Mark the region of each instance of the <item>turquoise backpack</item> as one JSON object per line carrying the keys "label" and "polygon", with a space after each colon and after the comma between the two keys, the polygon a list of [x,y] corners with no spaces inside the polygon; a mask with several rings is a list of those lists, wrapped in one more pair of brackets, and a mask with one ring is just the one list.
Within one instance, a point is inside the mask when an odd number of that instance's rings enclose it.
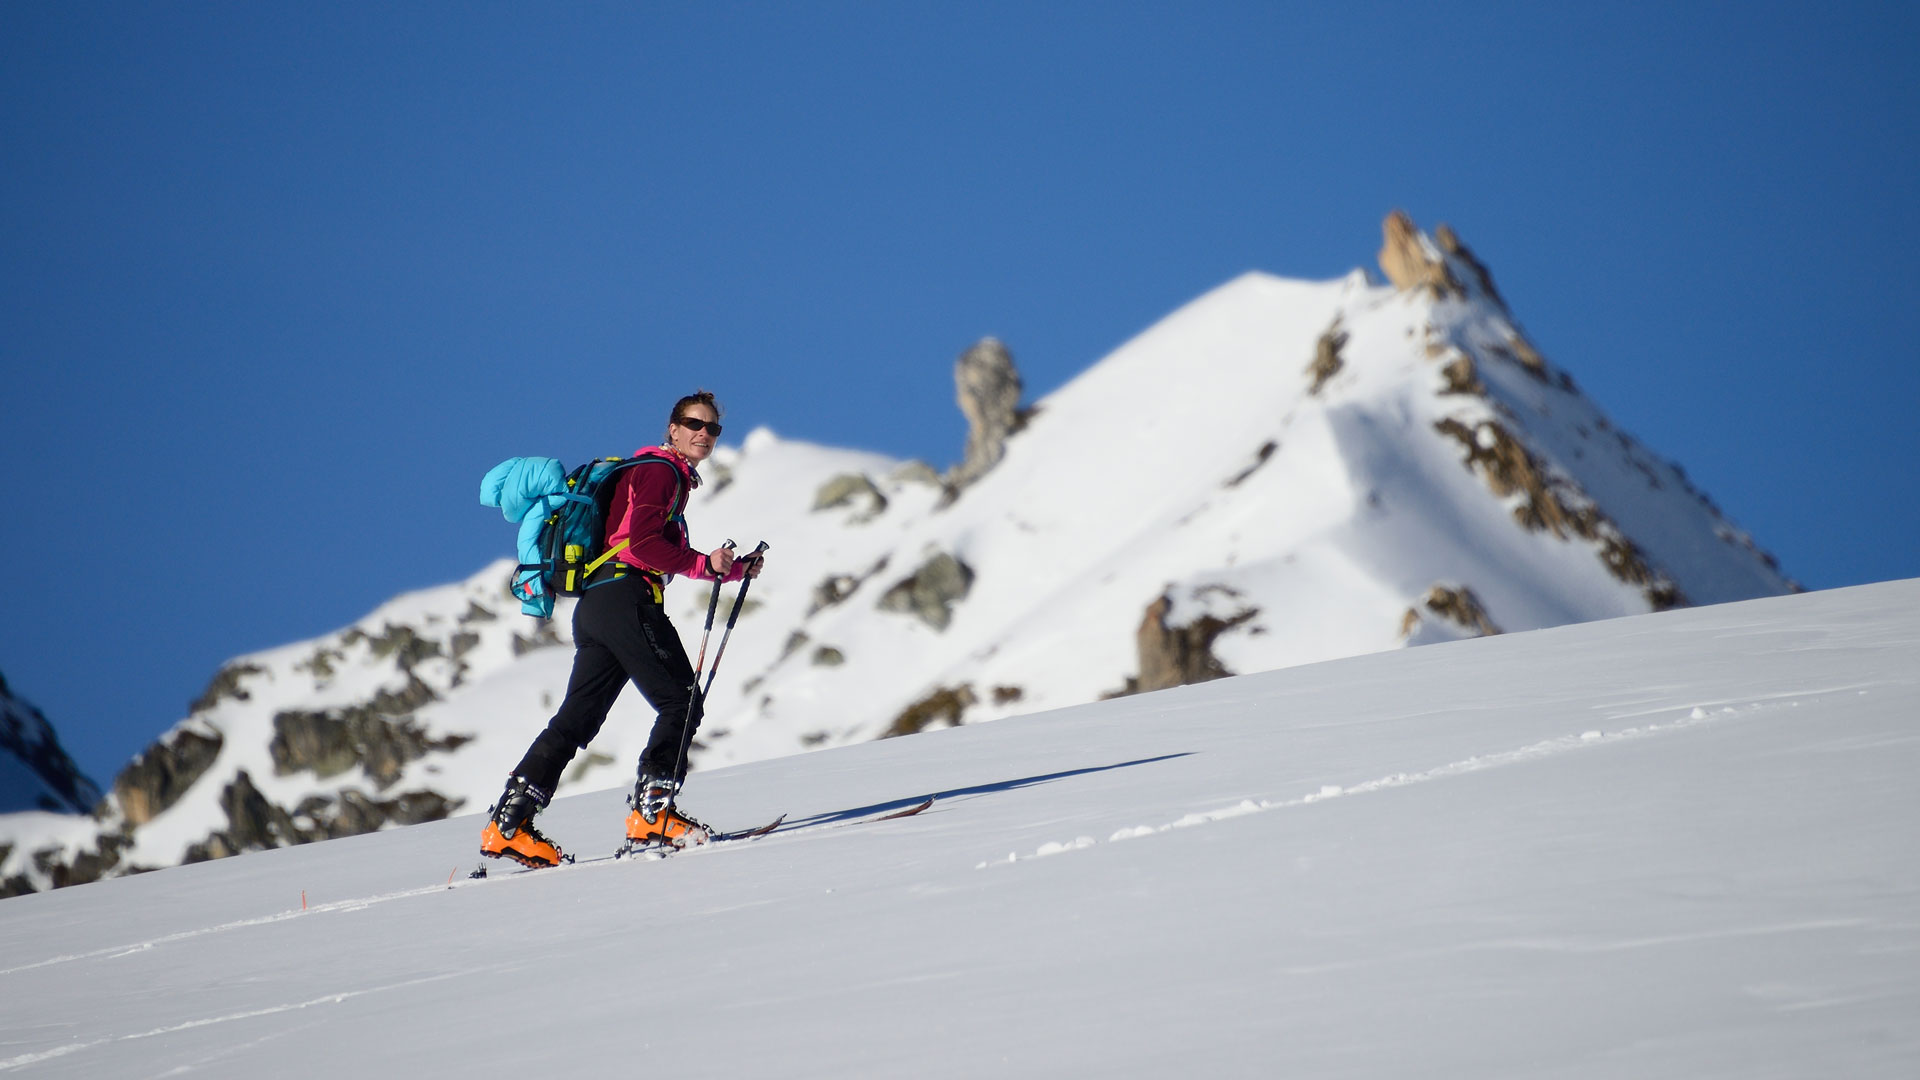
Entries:
{"label": "turquoise backpack", "polygon": [[665,460],[646,455],[627,458],[598,458],[567,472],[557,458],[513,457],[492,468],[481,481],[480,503],[500,509],[507,520],[519,522],[518,563],[509,581],[509,591],[520,600],[523,613],[539,618],[551,618],[555,596],[578,596],[587,589],[590,575],[618,553],[626,541],[609,549],[605,544],[607,513],[614,485],[611,481],[628,467],[648,460]]}

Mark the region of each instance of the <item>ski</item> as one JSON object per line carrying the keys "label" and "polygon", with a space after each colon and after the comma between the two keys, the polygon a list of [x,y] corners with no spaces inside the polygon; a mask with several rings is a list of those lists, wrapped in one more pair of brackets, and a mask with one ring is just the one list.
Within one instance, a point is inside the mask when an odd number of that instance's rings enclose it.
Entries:
{"label": "ski", "polygon": [[751,839],[766,835],[776,830],[785,820],[787,815],[784,813],[769,823],[756,828],[725,833],[716,833],[711,836],[709,842],[728,842]]}
{"label": "ski", "polygon": [[[538,865],[527,863],[509,857],[505,859],[511,866],[512,872],[517,873],[545,869],[551,869],[555,866],[573,865],[576,859],[570,854],[563,854],[557,864]],[[468,879],[484,879],[488,877],[488,863],[482,862],[468,875]]]}
{"label": "ski", "polygon": [[936,799],[928,797],[923,802],[905,809],[877,816],[868,820],[877,822],[913,816],[931,807]]}
{"label": "ski", "polygon": [[754,839],[771,833],[785,821],[787,814],[782,814],[769,823],[750,829],[719,833],[710,833],[707,840],[701,843],[683,846],[666,843],[634,844],[631,840],[614,852],[614,857],[643,856],[659,858],[684,850],[686,846],[701,847],[713,844],[723,844]]}

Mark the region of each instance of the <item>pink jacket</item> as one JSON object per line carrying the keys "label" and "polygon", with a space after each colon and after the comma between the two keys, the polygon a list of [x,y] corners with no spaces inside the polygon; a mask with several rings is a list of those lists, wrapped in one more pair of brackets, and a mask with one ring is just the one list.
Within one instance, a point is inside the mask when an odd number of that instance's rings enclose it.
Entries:
{"label": "pink jacket", "polygon": [[[678,575],[712,581],[705,553],[691,548],[684,512],[690,491],[701,482],[691,464],[668,447],[656,446],[637,450],[632,457],[652,459],[621,471],[609,504],[606,542],[609,547],[628,541],[615,557],[620,561],[656,575]],[[724,580],[739,581],[746,569],[743,561],[736,561]]]}

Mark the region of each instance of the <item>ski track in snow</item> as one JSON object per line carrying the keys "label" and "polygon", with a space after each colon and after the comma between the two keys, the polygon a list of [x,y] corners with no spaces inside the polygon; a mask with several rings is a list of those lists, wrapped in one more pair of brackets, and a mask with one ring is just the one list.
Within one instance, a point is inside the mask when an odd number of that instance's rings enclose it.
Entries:
{"label": "ski track in snow", "polygon": [[12,1071],[42,1062],[114,1043],[144,1039],[202,1027],[304,1009],[315,1006],[339,1004],[354,998],[450,979],[470,976],[472,971],[441,974],[363,989],[340,991],[304,1001],[280,1004],[223,1015],[192,1020],[150,1030],[65,1045],[0,1060],[0,1071]]}
{"label": "ski track in snow", "polygon": [[[0,978],[28,971],[67,963],[117,959],[205,936],[241,930],[307,917],[361,911],[378,904],[445,892],[450,890],[529,880],[548,880],[559,874],[607,866],[663,861],[667,857],[652,852],[620,857],[612,855],[590,856],[557,866],[536,870],[505,864],[497,868],[490,866],[488,877],[476,879],[459,875],[437,884],[362,897],[338,900],[174,933],[143,941],[121,944],[83,953],[67,954],[0,969]],[[672,856],[675,860],[710,856],[732,848],[743,849],[781,834],[780,830],[768,836],[681,851]],[[875,823],[871,821],[854,821],[828,825],[828,829]],[[10,1061],[0,1060],[0,1070],[11,1068]],[[785,831],[789,833],[807,831],[805,826]],[[69,1050],[48,1053],[56,1056]]]}
{"label": "ski track in snow", "polygon": [[[1740,704],[1724,700],[1697,704],[1673,721],[1633,727],[1609,733],[1596,730],[1547,740],[1508,751],[1477,755],[1420,772],[1394,774],[1352,785],[1324,785],[1316,792],[1282,802],[1246,799],[1228,807],[1189,814],[1166,824],[1123,827],[1108,836],[1109,843],[1151,836],[1269,811],[1299,808],[1332,799],[1366,794],[1549,758],[1586,749],[1664,735],[1699,726],[1780,709],[1798,707],[1803,700],[1835,694],[1867,692],[1863,686],[1854,684],[1739,699]],[[1004,858],[978,862],[976,871],[1092,848],[1099,843],[1092,836],[1080,835],[1071,840],[1046,842],[1027,855],[1011,852]],[[1677,712],[1674,705],[1613,715],[1611,721]]]}

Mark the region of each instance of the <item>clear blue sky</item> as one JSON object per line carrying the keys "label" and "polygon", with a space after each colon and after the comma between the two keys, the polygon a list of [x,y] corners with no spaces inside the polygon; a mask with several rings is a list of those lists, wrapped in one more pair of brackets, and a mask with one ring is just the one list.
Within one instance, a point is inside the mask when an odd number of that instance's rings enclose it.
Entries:
{"label": "clear blue sky", "polygon": [[462,578],[511,548],[511,528],[476,502],[478,476],[502,457],[533,452],[576,461],[657,438],[663,404],[696,383],[721,392],[732,432],[765,423],[785,435],[952,463],[965,437],[950,383],[953,356],[989,332],[1008,341],[1034,395],[1047,392],[1177,305],[1247,269],[1320,279],[1372,264],[1388,209],[1453,225],[1484,260],[1528,333],[1628,430],[1673,460],[1810,589],[1920,575],[1916,489],[1920,292],[1920,21],[1912,4],[1385,4],[1333,3],[0,4],[0,454],[7,501],[0,673],[47,712],[84,769],[102,783],[175,719],[228,657],[337,629],[399,591]]}

